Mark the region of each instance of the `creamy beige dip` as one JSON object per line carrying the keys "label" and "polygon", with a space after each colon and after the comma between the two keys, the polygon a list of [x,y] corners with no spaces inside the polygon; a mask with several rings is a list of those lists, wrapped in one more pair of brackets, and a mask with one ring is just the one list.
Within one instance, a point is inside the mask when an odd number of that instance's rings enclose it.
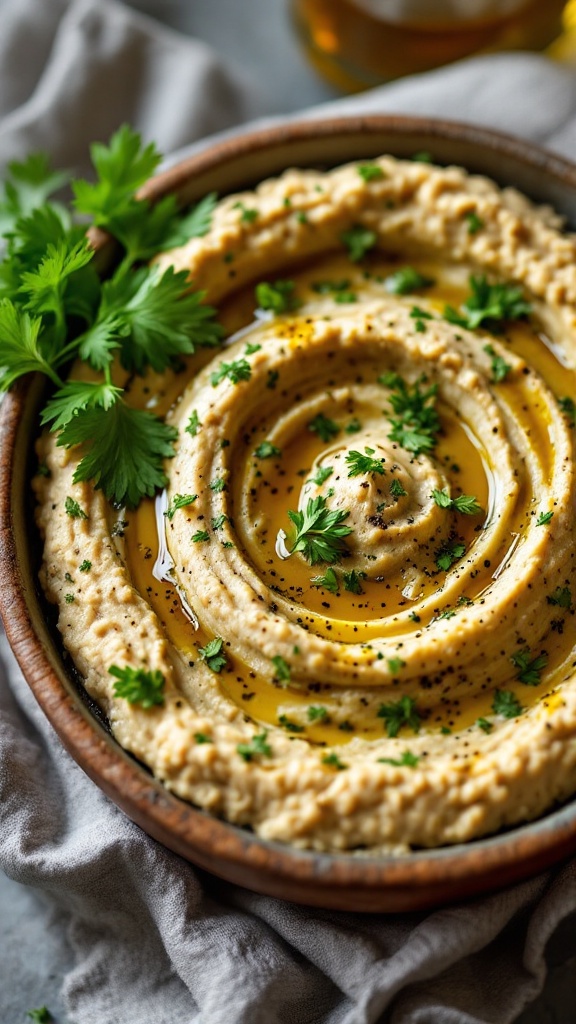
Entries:
{"label": "creamy beige dip", "polygon": [[[354,164],[326,173],[295,170],[218,205],[209,234],[158,259],[186,270],[210,303],[218,303],[229,340],[221,351],[191,358],[185,371],[133,382],[133,401],[164,414],[180,430],[176,456],[167,464],[168,492],[132,513],[112,512],[99,491],[71,481],[79,454],[58,448],[50,435],[39,443],[52,475],[35,480],[45,547],[42,577],[46,593],[59,607],[59,629],[89,692],[106,712],[116,738],[175,793],[266,838],[322,850],[407,848],[461,842],[533,818],[576,790],[576,699],[574,633],[574,432],[569,400],[576,398],[576,246],[551,212],[465,171],[382,157],[368,176]],[[491,280],[519,284],[533,311],[529,320],[506,323],[501,334],[454,325],[443,316],[446,303],[458,308],[468,292],[468,275],[487,273]],[[295,533],[290,516],[318,497],[351,528],[338,562],[313,564],[293,548]],[[430,389],[440,426],[431,449],[416,454],[391,437],[395,390],[390,373],[410,388]],[[146,710],[115,695],[110,665],[160,670],[165,679],[163,705]],[[277,315],[255,311],[254,285],[290,279],[297,308]],[[426,286],[398,295],[390,292],[390,276],[408,264],[429,279]],[[343,234],[360,227],[375,234],[367,254],[353,262],[345,250]],[[449,499],[473,495],[478,510],[468,515],[433,498],[441,490]],[[356,453],[371,456],[383,469],[349,473]],[[88,518],[71,518],[64,509],[67,496],[77,501]],[[223,664],[211,660],[205,648],[217,638]],[[493,361],[507,365],[500,380]]]}

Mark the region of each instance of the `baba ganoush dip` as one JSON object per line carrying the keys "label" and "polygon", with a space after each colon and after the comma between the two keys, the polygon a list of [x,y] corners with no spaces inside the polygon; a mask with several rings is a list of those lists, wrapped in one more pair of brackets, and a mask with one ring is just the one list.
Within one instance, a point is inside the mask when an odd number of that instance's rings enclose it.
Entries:
{"label": "baba ganoush dip", "polygon": [[[329,171],[295,170],[218,203],[208,234],[157,258],[159,265],[184,269],[218,311],[227,338],[221,348],[193,356],[174,371],[129,380],[131,402],[164,415],[178,431],[175,457],[166,461],[167,492],[131,511],[112,509],[92,484],[72,482],[79,451],[58,448],[52,434],[43,436],[38,446],[51,474],[35,478],[39,526],[44,539],[43,587],[58,609],[58,628],[88,691],[107,715],[115,738],[179,796],[258,835],[313,850],[405,850],[465,841],[538,816],[576,791],[575,513],[574,422],[576,391],[576,245],[551,210],[461,169],[386,157]],[[118,672],[146,672],[158,686],[148,707],[117,694]]]}

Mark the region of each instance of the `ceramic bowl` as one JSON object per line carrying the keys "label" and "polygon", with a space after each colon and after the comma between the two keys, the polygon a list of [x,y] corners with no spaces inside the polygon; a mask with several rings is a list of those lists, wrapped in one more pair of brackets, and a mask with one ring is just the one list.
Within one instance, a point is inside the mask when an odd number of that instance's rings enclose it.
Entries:
{"label": "ceramic bowl", "polygon": [[[404,856],[329,855],[300,851],[260,840],[249,831],[222,822],[172,795],[115,742],[97,709],[86,695],[60,645],[38,585],[39,546],[32,523],[30,479],[43,383],[29,378],[5,398],[0,411],[0,608],[9,640],[32,691],[69,753],[100,788],[134,821],[157,840],[187,860],[227,880],[267,894],[320,907],[372,912],[412,910],[444,904],[521,881],[576,852],[576,801],[560,807],[538,821],[486,839],[432,851],[416,851]],[[147,195],[154,200],[174,190],[184,204],[215,190],[222,194],[250,186],[291,166],[329,166],[355,159],[368,159],[385,152],[405,158],[427,149],[438,163],[455,163],[517,187],[537,201],[549,202],[576,226],[576,166],[524,142],[470,126],[410,118],[370,117],[295,123],[241,136],[218,144],[175,165],[148,184]],[[111,240],[98,236],[99,259],[105,264],[110,255]]]}

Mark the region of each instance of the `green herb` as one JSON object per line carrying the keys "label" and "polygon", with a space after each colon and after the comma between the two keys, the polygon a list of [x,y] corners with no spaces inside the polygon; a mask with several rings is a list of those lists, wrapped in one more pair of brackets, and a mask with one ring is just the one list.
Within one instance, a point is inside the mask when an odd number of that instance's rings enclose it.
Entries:
{"label": "green herb", "polygon": [[329,567],[324,575],[312,577],[310,581],[312,586],[325,589],[334,594],[338,592],[339,588],[339,584],[337,576],[333,568]]}
{"label": "green herb", "polygon": [[355,728],[353,724],[346,719],[338,724],[338,729],[341,731],[350,733],[355,731]]}
{"label": "green herb", "polygon": [[546,667],[548,660],[547,654],[544,652],[532,658],[531,653],[528,647],[524,647],[512,655],[510,660],[518,670],[517,679],[524,684],[532,686],[537,686],[540,682],[540,677],[542,670]]}
{"label": "green herb", "polygon": [[92,566],[92,562],[88,560],[83,560],[79,567],[79,571],[82,572],[88,572],[91,570]]}
{"label": "green herb", "polygon": [[176,511],[192,504],[197,498],[197,494],[176,494],[172,499],[167,509],[164,514],[169,520],[173,519]]}
{"label": "green herb", "polygon": [[202,425],[199,420],[198,414],[196,410],[193,410],[188,423],[184,430],[192,436],[196,436],[198,430]]}
{"label": "green herb", "polygon": [[274,655],[271,660],[275,671],[275,677],[281,682],[289,682],[291,677],[291,670],[289,665],[281,655]]}
{"label": "green herb", "polygon": [[254,451],[254,455],[259,458],[264,459],[274,457],[281,457],[281,450],[269,441],[266,440],[261,442]]}
{"label": "green herb", "polygon": [[465,595],[460,595],[456,602],[458,606],[470,606],[474,604],[473,600]]}
{"label": "green herb", "polygon": [[416,381],[413,385],[409,385],[396,373],[387,373],[378,378],[379,382],[390,389],[389,401],[395,416],[388,417],[392,428],[388,437],[416,455],[432,450],[436,446],[437,435],[441,426],[439,417],[434,404],[438,388],[436,383],[425,389],[421,387],[423,377]]}
{"label": "green herb", "polygon": [[296,215],[296,218],[299,223],[303,224],[307,224],[308,222],[308,217],[306,212],[304,211],[298,211]]}
{"label": "green herb", "polygon": [[215,637],[204,647],[198,648],[198,653],[200,657],[211,671],[218,674],[227,666],[227,658],[223,648],[224,642],[222,637]]}
{"label": "green herb", "polygon": [[275,389],[277,382],[279,378],[279,372],[274,370],[269,370],[267,380],[266,387],[269,389]]}
{"label": "green herb", "polygon": [[280,724],[287,730],[294,733],[300,733],[305,732],[305,727],[296,723],[292,721],[285,715],[281,714],[278,719]]}
{"label": "green herb", "polygon": [[463,514],[470,515],[478,515],[483,511],[476,498],[470,495],[460,495],[455,498],[451,498],[446,490],[442,490],[434,489],[431,496],[439,507],[457,511]]}
{"label": "green herb", "polygon": [[243,202],[239,201],[234,204],[233,208],[240,210],[240,220],[243,222],[248,224],[254,222],[258,216],[258,210],[253,208],[247,208]]}
{"label": "green herb", "polygon": [[328,718],[328,712],[325,706],[318,706],[310,705],[307,710],[307,717],[310,722],[325,722]]}
{"label": "green herb", "polygon": [[200,745],[209,743],[213,743],[213,738],[203,733],[199,732],[194,733],[194,738],[196,743]]}
{"label": "green herb", "polygon": [[389,669],[393,674],[397,674],[407,663],[399,657],[394,657],[387,659],[387,664]]}
{"label": "green herb", "polygon": [[67,496],[65,500],[65,511],[67,515],[74,519],[88,519],[87,515],[81,507],[78,502],[69,496]]}
{"label": "green herb", "polygon": [[210,482],[209,486],[211,490],[215,493],[221,493],[225,491],[227,486],[226,481],[222,478],[217,478]]}
{"label": "green herb", "polygon": [[551,595],[547,595],[547,602],[551,605],[556,605],[565,609],[570,609],[572,606],[572,597],[571,590],[567,587],[558,587]]}
{"label": "green herb", "polygon": [[435,553],[435,559],[438,569],[444,571],[448,571],[452,565],[460,559],[464,555],[466,548],[464,544],[457,542],[446,541]]}
{"label": "green herb", "polygon": [[357,166],[358,175],[367,183],[374,180],[379,180],[385,177],[383,169],[379,165],[372,163],[365,163]]}
{"label": "green herb", "polygon": [[326,506],[326,499],[320,495],[313,499],[309,499],[305,511],[288,511],[288,515],[297,530],[290,552],[301,552],[312,566],[320,562],[333,563],[339,561],[343,553],[347,550],[344,538],[352,532],[350,527],[343,525],[343,521],[350,515],[349,510],[329,510]]}
{"label": "green herb", "polygon": [[410,266],[404,266],[384,280],[384,285],[387,291],[392,294],[403,295],[411,293],[418,290],[428,288],[436,283],[433,279],[422,274]]}
{"label": "green herb", "polygon": [[333,752],[323,755],[322,759],[322,763],[337,770],[345,770],[348,766],[343,762],[342,762],[336,753]]}
{"label": "green herb", "polygon": [[467,223],[467,234],[473,236],[484,227],[484,222],[475,211],[471,211],[466,213],[464,218]]}
{"label": "green herb", "polygon": [[404,751],[399,759],[389,758],[377,758],[378,763],[383,763],[398,767],[408,767],[413,768],[417,766],[420,760],[420,756],[415,755],[408,750]]}
{"label": "green herb", "polygon": [[499,356],[491,345],[484,345],[483,350],[491,357],[491,379],[493,383],[500,383],[505,379],[512,368],[501,356]]}
{"label": "green herb", "polygon": [[355,450],[350,450],[346,455],[345,461],[349,468],[348,476],[349,478],[367,474],[375,475],[376,474],[383,475],[386,471],[383,464],[385,458],[372,458],[376,449],[369,447],[364,447],[365,455]]}
{"label": "green herb", "polygon": [[318,435],[322,441],[327,443],[340,432],[340,427],[332,420],[327,417],[322,413],[318,413],[308,424],[308,430]]}
{"label": "green herb", "polygon": [[358,432],[362,429],[362,425],[358,419],[355,417],[347,423],[344,429],[346,434],[353,434]]}
{"label": "green herb", "polygon": [[575,426],[576,414],[576,404],[573,399],[568,396],[558,398],[558,404],[562,412],[569,417],[571,426]]}
{"label": "green herb", "polygon": [[493,724],[484,717],[479,717],[476,722],[476,724],[480,729],[486,733],[490,733],[493,729]]}
{"label": "green herb", "polygon": [[412,611],[409,614],[409,619],[414,622],[417,623],[421,622],[421,618],[416,612]]}
{"label": "green herb", "polygon": [[360,262],[364,257],[377,243],[377,236],[375,232],[360,225],[356,225],[341,234],[341,240],[348,251],[349,258],[354,262]]}
{"label": "green herb", "polygon": [[554,513],[553,511],[550,511],[546,513],[540,513],[536,521],[536,526],[546,525],[550,522],[553,517]]}
{"label": "green herb", "polygon": [[420,151],[413,154],[411,158],[413,162],[417,162],[427,164],[432,164],[433,160],[432,155],[427,151]]}
{"label": "green herb", "polygon": [[334,294],[348,291],[350,287],[350,279],[340,279],[338,280],[322,280],[311,283],[311,289],[318,294]]}
{"label": "green herb", "polygon": [[396,737],[403,726],[406,725],[410,726],[414,732],[418,732],[420,728],[420,716],[416,708],[416,702],[408,696],[403,696],[398,701],[394,701],[387,704],[381,704],[379,709],[377,715],[385,720],[385,724],[387,735],[391,738]]}
{"label": "green herb", "polygon": [[262,733],[253,736],[249,743],[238,744],[236,749],[238,753],[246,762],[250,762],[254,757],[263,756],[272,756],[272,750],[270,746],[267,742],[268,731],[263,729]]}
{"label": "green herb", "polygon": [[254,354],[258,351],[263,347],[258,343],[248,343],[245,348],[245,354],[248,355]]}
{"label": "green herb", "polygon": [[334,470],[330,465],[325,467],[319,467],[315,475],[309,479],[317,485],[320,486],[331,476]]}
{"label": "green herb", "polygon": [[26,1015],[36,1024],[50,1024],[54,1019],[52,1015],[46,1006],[40,1008],[29,1010]]}
{"label": "green herb", "polygon": [[446,726],[442,726],[440,730],[441,734],[444,735],[451,735],[452,733],[452,729]]}
{"label": "green herb", "polygon": [[116,665],[111,665],[107,671],[116,679],[113,691],[115,696],[123,698],[130,704],[139,704],[142,708],[147,709],[164,703],[164,697],[163,692],[165,681],[163,674],[158,670],[148,670],[126,666],[122,668]]}
{"label": "green herb", "polygon": [[390,490],[390,494],[395,497],[405,496],[407,493],[398,479],[394,478],[391,483]]}
{"label": "green herb", "polygon": [[197,543],[209,541],[210,537],[208,532],[204,530],[198,530],[193,534],[192,538],[192,542]]}
{"label": "green herb", "polygon": [[218,370],[211,373],[210,378],[213,387],[216,387],[223,379],[227,378],[234,384],[250,380],[251,374],[251,368],[248,362],[244,357],[231,363],[221,362]]}
{"label": "green herb", "polygon": [[366,574],[362,572],[359,573],[354,570],[343,572],[344,589],[349,592],[360,596],[364,591],[360,579],[365,578]]}
{"label": "green herb", "polygon": [[437,615],[432,621],[438,621],[451,618],[455,616],[456,612],[451,609],[446,609]]}
{"label": "green herb", "polygon": [[272,311],[277,315],[292,311],[298,308],[300,303],[295,294],[295,285],[293,281],[285,280],[278,280],[273,283],[267,282],[260,282],[256,287],[255,292],[256,298],[259,308]]}
{"label": "green herb", "polygon": [[506,718],[513,718],[518,716],[523,713],[523,708],[512,691],[502,690],[496,689],[494,695],[492,706],[493,712]]}
{"label": "green herb", "polygon": [[68,604],[73,604],[75,600],[75,596],[71,593],[67,593],[66,595],[65,593],[65,602]]}
{"label": "green herb", "polygon": [[533,307],[524,299],[521,288],[503,283],[489,284],[485,275],[477,276],[472,275],[469,279],[471,292],[457,312],[452,306],[445,306],[444,316],[449,322],[473,330],[483,325],[493,328],[503,321],[523,318],[531,313]]}
{"label": "green herb", "polygon": [[222,528],[228,520],[227,514],[222,513],[217,516],[212,518],[211,525],[213,530],[218,530]]}

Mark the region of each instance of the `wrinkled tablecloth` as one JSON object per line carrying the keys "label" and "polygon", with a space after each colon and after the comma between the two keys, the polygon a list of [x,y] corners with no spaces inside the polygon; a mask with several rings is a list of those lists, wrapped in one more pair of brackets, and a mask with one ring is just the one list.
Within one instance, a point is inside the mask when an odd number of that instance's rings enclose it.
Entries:
{"label": "wrinkled tablecloth", "polygon": [[[370,916],[314,910],[264,897],[210,878],[154,842],[120,812],[69,758],[28,690],[2,638],[0,646],[0,866],[7,875],[42,894],[37,912],[45,915],[47,936],[67,937],[76,963],[61,979],[69,1018],[75,1024],[494,1024],[510,1022],[543,985],[545,944],[560,922],[576,909],[576,865],[570,864],[498,894],[471,903],[427,913]],[[89,142],[106,138],[122,121],[129,121],[167,153],[266,114],[266,101],[245,78],[229,71],[203,43],[180,36],[109,0],[5,0],[0,12],[0,164],[39,148],[49,151],[55,164],[86,173]],[[427,75],[415,77],[309,112],[306,116],[364,111],[429,114],[492,126],[544,143],[569,156],[576,155],[576,76],[537,55],[515,54],[476,58]],[[10,1024],[10,983],[0,993],[0,1019]]]}

